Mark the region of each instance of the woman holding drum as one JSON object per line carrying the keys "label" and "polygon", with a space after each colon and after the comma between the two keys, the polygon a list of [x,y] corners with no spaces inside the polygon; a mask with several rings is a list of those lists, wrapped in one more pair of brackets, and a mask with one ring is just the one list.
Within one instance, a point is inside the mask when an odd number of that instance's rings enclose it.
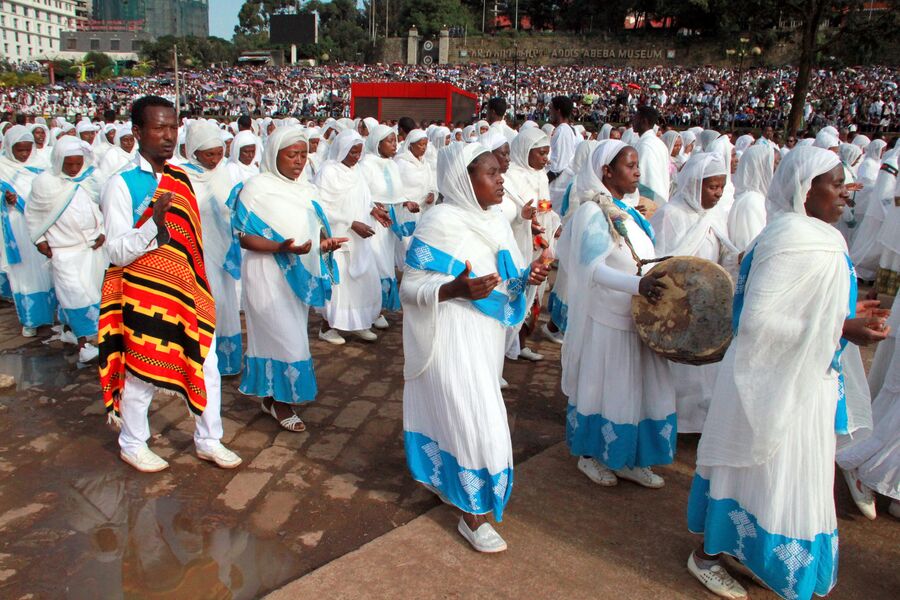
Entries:
{"label": "woman holding drum", "polygon": [[570,276],[567,290],[569,299],[568,324],[562,356],[562,389],[568,397],[567,440],[572,455],[580,456],[577,467],[598,485],[613,486],[621,477],[651,488],[663,487],[665,481],[650,470],[651,466],[673,462],[676,436],[675,400],[667,362],[644,345],[635,330],[631,312],[632,296],[639,294],[654,303],[665,286],[657,279],[665,274],[640,277],[640,260],[655,258],[651,225],[635,210],[620,200],[636,190],[640,175],[637,150],[617,140],[603,141],[592,154],[590,164],[602,182],[602,190],[579,207],[560,239],[558,249],[562,266]]}

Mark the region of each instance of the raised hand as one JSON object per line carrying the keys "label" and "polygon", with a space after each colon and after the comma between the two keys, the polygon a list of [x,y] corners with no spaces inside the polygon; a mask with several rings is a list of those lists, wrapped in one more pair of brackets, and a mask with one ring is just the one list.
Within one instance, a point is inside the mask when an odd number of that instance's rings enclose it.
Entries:
{"label": "raised hand", "polygon": [[49,245],[47,241],[43,241],[35,245],[38,251],[38,252],[48,258],[52,258],[52,250]]}
{"label": "raised hand", "polygon": [[153,210],[152,219],[158,228],[162,228],[165,221],[166,215],[170,208],[174,199],[174,193],[170,192],[166,192],[159,197],[153,204]]}
{"label": "raised hand", "polygon": [[886,324],[886,319],[882,317],[868,316],[845,320],[842,335],[847,340],[859,346],[864,346],[886,339],[891,330]]}
{"label": "raised hand", "polygon": [[432,205],[435,201],[435,197],[434,193],[429,193],[425,200],[426,204]]}
{"label": "raised hand", "polygon": [[392,222],[389,215],[388,211],[381,206],[376,204],[372,209],[371,214],[376,220],[379,224],[386,228],[391,226]]}
{"label": "raised hand", "polygon": [[320,252],[324,254],[339,249],[344,244],[350,242],[349,238],[345,238],[323,238],[320,242]]}
{"label": "raised hand", "polygon": [[472,300],[479,300],[487,297],[502,281],[499,274],[495,273],[480,277],[470,278],[471,264],[466,261],[464,270],[452,281],[441,286],[439,294],[439,301],[455,298],[462,298]]}
{"label": "raised hand", "polygon": [[549,266],[553,260],[553,256],[549,249],[544,248],[539,258],[532,263],[528,283],[530,285],[540,285],[546,280],[549,274]]}
{"label": "raised hand", "polygon": [[535,217],[537,210],[533,205],[535,200],[531,200],[524,205],[521,212],[521,216],[523,220],[531,220]]}
{"label": "raised hand", "polygon": [[418,203],[410,201],[404,202],[404,206],[410,213],[415,214],[420,212],[420,207]]}
{"label": "raised hand", "polygon": [[359,221],[354,221],[351,225],[351,230],[363,239],[371,237],[375,234],[375,230],[368,225]]}
{"label": "raised hand", "polygon": [[300,255],[306,254],[310,252],[312,245],[311,239],[298,246],[294,244],[294,239],[290,239],[287,239],[280,243],[277,252],[282,253],[288,253]]}
{"label": "raised hand", "polygon": [[858,301],[856,305],[856,317],[876,317],[885,319],[890,316],[892,310],[881,308],[880,305],[880,301],[876,299],[865,299],[867,300]]}
{"label": "raised hand", "polygon": [[17,201],[17,194],[9,190],[5,192],[5,199],[7,203],[11,205],[15,205]]}
{"label": "raised hand", "polygon": [[667,289],[667,285],[659,280],[667,274],[664,270],[646,275],[640,280],[639,289],[639,294],[648,300],[650,303],[655,305],[660,299],[663,290]]}

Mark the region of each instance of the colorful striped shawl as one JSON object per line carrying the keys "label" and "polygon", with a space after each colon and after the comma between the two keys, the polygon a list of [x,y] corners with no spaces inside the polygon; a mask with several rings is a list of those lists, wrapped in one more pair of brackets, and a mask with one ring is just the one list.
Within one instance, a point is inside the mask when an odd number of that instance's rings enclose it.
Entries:
{"label": "colorful striped shawl", "polygon": [[164,222],[172,239],[162,247],[149,252],[125,267],[109,266],[103,283],[99,327],[100,377],[106,411],[119,417],[119,403],[124,386],[126,370],[134,376],[184,397],[191,411],[201,415],[207,402],[203,370],[203,363],[208,353],[215,328],[215,308],[205,270],[200,219],[194,191],[186,174],[179,168],[167,163],[152,201],[134,225],[138,228],[151,217],[154,203],[164,193],[173,192],[174,199]]}

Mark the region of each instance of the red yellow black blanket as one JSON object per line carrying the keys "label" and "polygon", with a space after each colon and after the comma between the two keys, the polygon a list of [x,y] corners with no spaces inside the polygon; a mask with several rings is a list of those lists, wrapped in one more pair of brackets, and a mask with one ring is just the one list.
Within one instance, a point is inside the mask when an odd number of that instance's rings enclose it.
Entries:
{"label": "red yellow black blanket", "polygon": [[203,363],[208,353],[215,328],[215,308],[205,270],[199,212],[194,192],[187,175],[180,168],[166,164],[152,201],[134,227],[139,227],[152,216],[153,206],[162,193],[173,192],[174,199],[164,222],[172,239],[160,248],[151,251],[124,267],[109,266],[103,282],[99,326],[100,376],[104,403],[108,411],[119,417],[119,403],[124,386],[126,370],[138,378],[183,396],[194,414],[202,414],[207,402],[203,371]]}

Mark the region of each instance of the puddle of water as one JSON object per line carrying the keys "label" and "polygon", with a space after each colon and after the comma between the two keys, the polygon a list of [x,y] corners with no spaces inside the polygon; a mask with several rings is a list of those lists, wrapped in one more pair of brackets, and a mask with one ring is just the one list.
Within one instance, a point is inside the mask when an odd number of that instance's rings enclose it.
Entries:
{"label": "puddle of water", "polygon": [[59,388],[74,382],[77,372],[77,354],[70,355],[61,350],[56,350],[50,355],[33,355],[22,353],[0,353],[0,373],[10,375],[16,379],[16,391],[22,391],[38,386],[45,388]]}
{"label": "puddle of water", "polygon": [[70,487],[65,507],[67,524],[78,533],[71,538],[72,567],[68,568],[66,597],[73,599],[97,599],[139,598],[158,599],[193,598],[241,600],[255,598],[287,581],[298,572],[296,555],[277,539],[261,539],[244,529],[213,524],[203,527],[198,516],[190,513],[179,500],[168,497],[159,498],[131,497],[122,475],[106,474],[77,480]]}

